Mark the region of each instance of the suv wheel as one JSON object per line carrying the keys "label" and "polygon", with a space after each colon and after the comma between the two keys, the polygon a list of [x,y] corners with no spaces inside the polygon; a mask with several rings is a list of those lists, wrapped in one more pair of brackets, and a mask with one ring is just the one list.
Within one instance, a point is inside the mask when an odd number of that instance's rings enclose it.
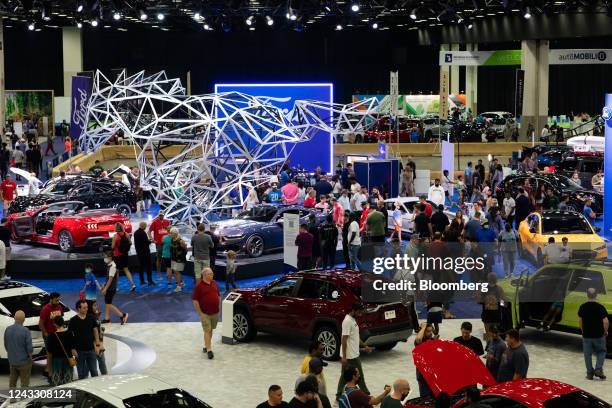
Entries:
{"label": "suv wheel", "polygon": [[60,249],[64,252],[69,252],[72,250],[73,246],[73,241],[70,232],[66,230],[63,230],[59,232],[58,237],[58,242]]}
{"label": "suv wheel", "polygon": [[394,348],[397,344],[397,342],[392,342],[390,343],[382,344],[375,347],[377,349],[375,350],[384,351],[388,351]]}
{"label": "suv wheel", "polygon": [[235,313],[233,317],[233,338],[240,342],[248,342],[252,340],[255,336],[256,332],[252,321],[245,309],[239,308]]}
{"label": "suv wheel", "polygon": [[122,215],[129,218],[131,214],[131,210],[129,206],[124,204],[117,206],[117,211]]}
{"label": "suv wheel", "polygon": [[263,238],[257,235],[252,235],[254,236],[249,237],[245,245],[246,252],[249,256],[254,258],[258,257],[262,255],[264,250],[264,242]]}
{"label": "suv wheel", "polygon": [[322,357],[327,360],[335,360],[339,359],[341,343],[340,342],[340,337],[337,330],[330,326],[323,326],[318,328],[315,334],[314,339],[320,342],[323,346],[323,350]]}

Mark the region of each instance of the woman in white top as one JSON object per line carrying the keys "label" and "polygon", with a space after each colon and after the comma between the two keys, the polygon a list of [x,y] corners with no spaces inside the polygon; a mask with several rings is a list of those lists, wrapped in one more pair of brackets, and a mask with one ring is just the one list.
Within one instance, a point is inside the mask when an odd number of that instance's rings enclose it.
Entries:
{"label": "woman in white top", "polygon": [[340,195],[342,191],[342,184],[338,178],[338,176],[333,176],[332,179],[331,183],[333,188],[332,193],[334,197],[338,198]]}
{"label": "woman in white top", "polygon": [[254,188],[250,188],[248,192],[248,194],[244,202],[243,207],[246,211],[252,208],[256,205],[259,204],[259,198],[258,198],[256,190]]}

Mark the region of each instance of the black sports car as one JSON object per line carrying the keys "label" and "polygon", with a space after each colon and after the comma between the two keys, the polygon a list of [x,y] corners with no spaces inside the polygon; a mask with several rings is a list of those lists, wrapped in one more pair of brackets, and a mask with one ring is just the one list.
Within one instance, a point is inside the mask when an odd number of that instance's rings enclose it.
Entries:
{"label": "black sports car", "polygon": [[582,213],[584,202],[587,197],[591,197],[593,201],[591,207],[597,215],[601,215],[603,210],[603,195],[595,191],[584,188],[570,180],[568,177],[558,174],[538,174],[524,173],[526,174],[512,175],[507,177],[496,191],[498,201],[502,204],[505,193],[509,188],[513,198],[518,194],[518,188],[524,185],[526,179],[534,192],[542,185],[552,189],[553,193],[560,197],[565,194],[569,195],[569,200],[567,205],[567,209]]}
{"label": "black sports car", "polygon": [[486,138],[488,142],[495,142],[498,135],[496,130],[485,125],[476,123],[457,122],[451,127],[450,133],[451,141],[458,142],[463,142],[482,143],[482,136],[483,130],[486,134]]}
{"label": "black sports car", "polygon": [[68,176],[63,179],[57,177],[48,181],[43,187],[39,195],[31,196],[22,196],[15,199],[9,208],[9,213],[23,212],[28,209],[51,203],[63,201],[80,201],[90,208],[117,208],[122,215],[129,216],[136,208],[136,195],[129,187],[119,181],[103,178],[95,178],[88,176]]}

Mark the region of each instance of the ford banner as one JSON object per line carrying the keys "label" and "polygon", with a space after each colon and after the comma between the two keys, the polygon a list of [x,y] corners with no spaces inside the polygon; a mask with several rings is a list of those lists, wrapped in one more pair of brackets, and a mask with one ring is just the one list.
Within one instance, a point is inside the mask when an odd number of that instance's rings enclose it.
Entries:
{"label": "ford banner", "polygon": [[70,137],[76,141],[87,127],[87,107],[91,90],[91,78],[82,76],[72,76],[71,110]]}

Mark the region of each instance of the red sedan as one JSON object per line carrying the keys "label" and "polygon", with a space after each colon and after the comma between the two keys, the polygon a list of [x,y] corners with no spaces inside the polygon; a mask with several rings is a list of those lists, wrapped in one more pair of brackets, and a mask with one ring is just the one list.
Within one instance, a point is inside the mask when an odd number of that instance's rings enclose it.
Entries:
{"label": "red sedan", "polygon": [[131,233],[132,227],[128,217],[121,215],[114,209],[87,209],[81,201],[68,201],[46,205],[20,213],[10,214],[8,221],[13,241],[23,241],[38,242],[47,244],[58,245],[62,251],[68,252],[75,248],[96,245],[110,244],[115,230],[115,223],[123,224],[126,232]]}
{"label": "red sedan", "polygon": [[[451,407],[456,408],[463,408],[470,405],[464,400],[463,392],[466,388],[479,385],[483,386],[481,404],[495,408],[572,408],[576,407],[595,408],[609,408],[610,404],[576,387],[554,380],[534,378],[497,383],[479,357],[470,350],[455,342],[443,340],[430,340],[416,347],[413,351],[413,358],[415,366],[422,375],[435,396],[443,392],[451,396]],[[420,398],[409,399],[404,408],[425,408],[434,406],[433,398]]]}

